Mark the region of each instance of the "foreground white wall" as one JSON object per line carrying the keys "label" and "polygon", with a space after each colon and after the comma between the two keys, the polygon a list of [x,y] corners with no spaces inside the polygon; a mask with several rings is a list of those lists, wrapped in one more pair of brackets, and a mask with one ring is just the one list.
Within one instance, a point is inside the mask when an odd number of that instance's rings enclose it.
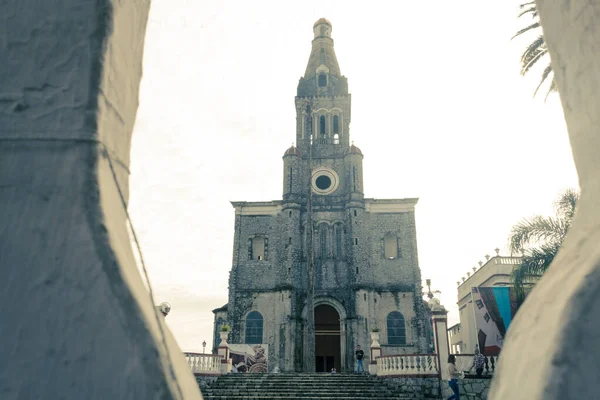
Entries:
{"label": "foreground white wall", "polygon": [[600,295],[600,157],[600,0],[537,0],[546,41],[550,52],[567,124],[575,163],[579,174],[581,195],[576,216],[564,245],[554,262],[520,310],[510,329],[491,390],[490,399],[548,399],[596,399],[600,390]]}
{"label": "foreground white wall", "polygon": [[0,325],[0,395],[1,399],[201,399],[197,385],[181,352],[156,311],[137,271],[127,233],[125,204],[128,197],[128,169],[131,134],[137,109],[144,36],[150,0],[7,0],[0,3],[0,155],[0,297],[3,310]]}

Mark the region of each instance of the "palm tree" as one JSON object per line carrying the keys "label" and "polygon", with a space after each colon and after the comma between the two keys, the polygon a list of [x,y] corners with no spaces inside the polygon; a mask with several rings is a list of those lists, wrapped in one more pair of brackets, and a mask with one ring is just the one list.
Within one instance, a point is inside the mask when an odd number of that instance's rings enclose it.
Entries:
{"label": "palm tree", "polygon": [[556,213],[556,217],[535,216],[529,219],[524,219],[512,228],[509,240],[509,249],[512,254],[523,254],[521,264],[515,267],[511,277],[517,297],[518,304],[522,303],[537,278],[541,277],[553,260],[561,246],[569,228],[574,215],[579,193],[572,189],[568,189],[561,193],[554,205]]}
{"label": "palm tree", "polygon": [[[540,34],[525,50],[521,57],[521,75],[525,75],[540,59],[548,53],[547,45],[544,40],[543,34]],[[520,5],[521,12],[518,17],[519,18],[525,15],[530,15],[534,19],[534,23],[518,31],[512,38],[519,36],[526,32],[532,31],[541,30],[541,26],[535,1],[531,1]],[[542,73],[542,78],[534,93],[534,97],[542,85],[547,79],[551,79],[551,83],[546,96],[546,100],[550,93],[558,91],[557,90],[553,77],[552,68],[549,63]]]}

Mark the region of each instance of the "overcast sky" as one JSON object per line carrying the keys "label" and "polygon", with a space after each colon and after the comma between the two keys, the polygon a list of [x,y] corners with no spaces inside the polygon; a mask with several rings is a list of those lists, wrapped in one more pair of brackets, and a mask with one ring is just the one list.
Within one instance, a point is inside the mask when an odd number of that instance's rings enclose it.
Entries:
{"label": "overcast sky", "polygon": [[351,2],[347,1],[238,1],[153,0],[147,32],[140,105],[132,146],[130,213],[141,243],[157,304],[167,300],[173,308],[166,320],[183,350],[202,351],[202,340],[212,343],[212,310],[227,303],[227,281],[232,259],[234,211],[229,201],[254,201],[282,199],[282,155],[295,139],[294,95],[310,55],[313,23],[323,16],[331,21],[336,53],[342,73],[348,78],[352,101],[351,139],[363,150],[365,196],[373,198],[420,197],[416,212],[419,258],[423,279],[431,278],[443,304],[450,310],[449,325],[458,322],[456,281],[498,246],[504,255],[511,226],[525,216],[552,213],[552,202],[561,190],[578,185],[558,94],[547,100],[531,98],[540,74],[522,78],[519,73],[519,57],[532,36],[510,41],[513,34],[531,20],[516,20],[519,1],[404,2],[390,1]]}

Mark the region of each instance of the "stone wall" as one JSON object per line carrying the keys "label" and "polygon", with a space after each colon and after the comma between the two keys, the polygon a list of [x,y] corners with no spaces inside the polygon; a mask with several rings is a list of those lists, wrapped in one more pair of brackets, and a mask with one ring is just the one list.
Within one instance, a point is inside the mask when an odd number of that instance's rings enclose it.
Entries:
{"label": "stone wall", "polygon": [[390,388],[394,389],[396,392],[404,394],[414,394],[416,398],[435,399],[440,399],[440,380],[437,378],[420,378],[416,377],[412,378],[406,377],[398,377],[396,378],[381,378],[384,383]]}
{"label": "stone wall", "polygon": [[[485,400],[488,398],[488,394],[492,379],[485,379],[481,378],[479,379],[475,378],[473,379],[467,379],[459,380],[459,391],[461,399],[474,400]],[[442,389],[443,399],[453,394],[448,385],[447,381],[442,381]]]}
{"label": "stone wall", "polygon": [[[387,386],[403,394],[413,394],[417,397],[428,399],[437,399],[449,397],[452,393],[447,381],[441,380],[437,378],[399,377],[392,378],[381,378]],[[492,379],[465,379],[459,381],[459,389],[461,399],[476,400],[486,400],[490,385]]]}

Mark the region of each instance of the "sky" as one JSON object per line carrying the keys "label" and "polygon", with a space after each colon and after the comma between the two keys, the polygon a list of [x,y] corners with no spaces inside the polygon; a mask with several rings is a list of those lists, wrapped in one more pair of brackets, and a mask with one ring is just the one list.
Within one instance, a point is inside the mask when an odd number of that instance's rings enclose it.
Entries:
{"label": "sky", "polygon": [[497,247],[507,256],[506,243],[511,227],[524,217],[552,213],[552,203],[562,189],[579,187],[558,94],[532,98],[541,70],[523,78],[519,72],[519,57],[534,35],[510,40],[514,33],[531,21],[517,18],[519,1],[404,2],[388,1],[353,2],[343,1],[235,1],[153,0],[147,28],[139,108],[132,143],[129,211],[141,245],[156,303],[169,302],[173,308],[166,321],[183,351],[202,351],[202,340],[212,344],[212,310],[227,303],[227,283],[232,261],[234,214],[230,201],[265,201],[282,199],[283,152],[296,140],[294,99],[299,78],[304,74],[310,52],[314,22],[323,16],[331,21],[336,54],[343,75],[347,76],[352,97],[351,138],[364,154],[365,198],[420,198],[416,208],[418,255],[423,279],[430,278],[449,314],[449,326],[458,322],[456,282]]}

